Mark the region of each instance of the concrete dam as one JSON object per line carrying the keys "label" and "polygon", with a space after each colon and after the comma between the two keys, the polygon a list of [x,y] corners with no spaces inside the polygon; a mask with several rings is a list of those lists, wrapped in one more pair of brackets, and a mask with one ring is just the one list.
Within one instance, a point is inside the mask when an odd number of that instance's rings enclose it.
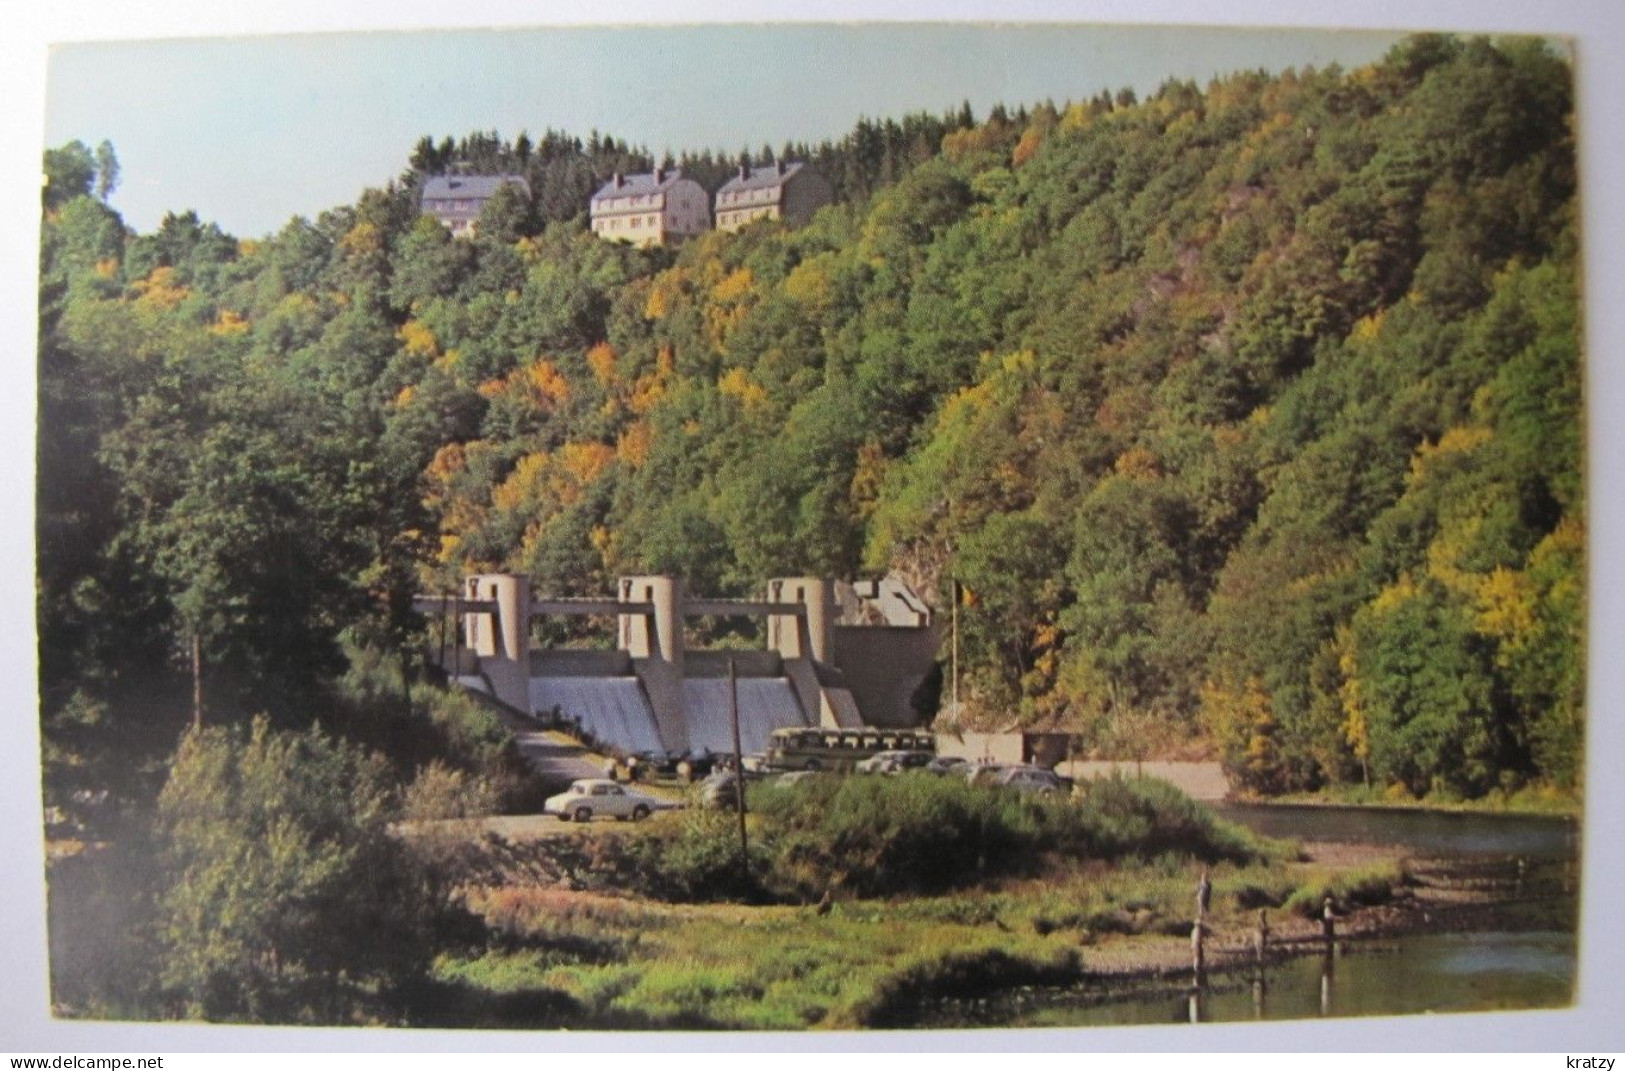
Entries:
{"label": "concrete dam", "polygon": [[[564,599],[533,596],[527,578],[505,573],[469,577],[458,595],[418,597],[417,609],[454,625],[454,641],[437,653],[450,678],[538,722],[577,725],[604,746],[622,753],[732,751],[728,663],[734,663],[742,748],[748,753],[764,751],[772,730],[783,727],[910,727],[920,719],[912,700],[933,669],[940,636],[928,607],[904,584],[894,579],[851,583],[820,578],[785,578],[768,581],[762,600],[691,598],[680,579],[667,576],[621,577],[614,598]],[[760,617],[766,624],[765,650],[688,649],[685,621],[701,617]],[[612,650],[536,646],[532,639],[532,622],[547,617],[614,618],[616,637]]]}

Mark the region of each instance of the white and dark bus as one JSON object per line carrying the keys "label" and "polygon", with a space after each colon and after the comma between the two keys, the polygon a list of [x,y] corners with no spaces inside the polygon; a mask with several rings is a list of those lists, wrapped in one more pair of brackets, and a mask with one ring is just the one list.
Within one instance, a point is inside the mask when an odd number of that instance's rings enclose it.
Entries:
{"label": "white and dark bus", "polygon": [[773,730],[763,764],[769,770],[849,770],[860,761],[884,751],[922,751],[934,754],[936,750],[935,734],[921,730],[865,728],[861,729],[842,729],[790,727]]}

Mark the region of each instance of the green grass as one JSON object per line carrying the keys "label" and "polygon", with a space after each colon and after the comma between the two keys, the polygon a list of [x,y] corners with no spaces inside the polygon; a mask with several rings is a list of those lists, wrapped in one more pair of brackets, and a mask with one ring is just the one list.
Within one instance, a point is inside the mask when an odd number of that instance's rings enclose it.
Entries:
{"label": "green grass", "polygon": [[1389,862],[1370,865],[1312,878],[1297,886],[1283,904],[1285,909],[1304,917],[1318,917],[1322,912],[1325,899],[1330,898],[1336,911],[1343,912],[1353,907],[1385,903],[1392,898],[1393,890],[1408,881],[1408,875],[1402,863]]}
{"label": "green grass", "polygon": [[[686,887],[674,896],[675,883],[704,882],[724,863],[737,874],[732,817],[701,814],[635,836],[594,838],[578,890],[513,886],[468,892],[468,907],[484,917],[494,936],[492,948],[438,961],[435,978],[478,1006],[481,991],[492,996],[488,1022],[516,1027],[790,1030],[906,1026],[936,997],[967,996],[1013,986],[1078,981],[1098,953],[1118,964],[1136,961],[1135,941],[1189,933],[1196,876],[1206,866],[1214,882],[1213,923],[1234,925],[1259,906],[1315,904],[1329,891],[1343,903],[1377,896],[1404,875],[1394,867],[1339,874],[1299,863],[1295,845],[1254,838],[1159,782],[1102,782],[1076,799],[1031,799],[935,779],[834,778],[809,781],[777,793],[752,818],[754,898],[730,899],[725,890]],[[1028,858],[990,867],[982,823],[1019,843]],[[863,866],[880,868],[881,881],[860,879]]]}
{"label": "green grass", "polygon": [[1439,793],[1417,797],[1397,785],[1386,788],[1351,784],[1328,786],[1316,792],[1290,794],[1269,798],[1263,802],[1308,805],[1322,805],[1417,809],[1464,813],[1527,814],[1579,817],[1583,807],[1583,795],[1580,789],[1562,789],[1542,784],[1531,784],[1512,790],[1493,789],[1483,797],[1470,799]]}
{"label": "green grass", "polygon": [[[553,890],[499,890],[471,894],[470,904],[504,934],[502,946],[461,958],[441,958],[436,978],[508,999],[518,1019],[499,1025],[618,1029],[640,1028],[786,1030],[907,1026],[934,997],[967,996],[1016,985],[1069,983],[1083,978],[1097,945],[1119,960],[1137,939],[1188,932],[1197,862],[1172,855],[1128,864],[1062,860],[1044,874],[999,881],[936,896],[838,899],[824,912],[813,906],[668,903]],[[1374,875],[1359,873],[1349,884],[1305,864],[1271,862],[1213,866],[1215,923],[1251,913],[1250,897],[1265,889],[1276,902],[1317,898],[1330,888],[1348,896]],[[528,1008],[543,1009],[546,1020],[524,1020]],[[573,1018],[558,1019],[563,1006]]]}

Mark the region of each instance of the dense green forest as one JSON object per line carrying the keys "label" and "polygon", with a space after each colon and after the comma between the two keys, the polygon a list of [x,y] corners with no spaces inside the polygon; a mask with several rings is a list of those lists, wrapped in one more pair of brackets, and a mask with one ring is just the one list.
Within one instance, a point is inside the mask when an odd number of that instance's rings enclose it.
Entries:
{"label": "dense green forest", "polygon": [[[940,607],[963,584],[964,727],[1019,724],[1078,732],[1105,755],[1212,748],[1245,786],[1268,793],[1349,784],[1469,796],[1578,782],[1583,741],[1585,537],[1572,72],[1543,42],[1415,37],[1369,68],[1255,72],[1060,105],[864,123],[839,142],[781,150],[828,169],[839,198],[799,231],[770,224],[645,252],[596,240],[585,228],[586,195],[613,169],[647,165],[648,153],[604,136],[423,138],[400,176],[345,206],[244,241],[187,212],[135,234],[105,202],[119,175],[111,146],[48,152],[40,296],[39,623],[48,802],[70,811],[101,795],[153,799],[185,724],[310,726],[389,752],[407,772],[438,754],[435,731],[402,735],[332,688],[362,658],[375,679],[410,673],[424,630],[408,599],[478,569],[520,570],[545,592],[600,593],[624,573],[674,572],[704,593],[749,594],[771,575],[900,573]],[[453,166],[526,172],[536,197],[493,199],[473,240],[456,240],[416,209],[422,176]],[[699,153],[678,161],[715,186],[735,162]]]}

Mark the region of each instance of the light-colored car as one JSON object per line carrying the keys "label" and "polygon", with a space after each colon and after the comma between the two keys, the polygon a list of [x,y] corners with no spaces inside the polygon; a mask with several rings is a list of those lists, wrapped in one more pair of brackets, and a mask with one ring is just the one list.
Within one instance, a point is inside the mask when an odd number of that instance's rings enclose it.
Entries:
{"label": "light-colored car", "polygon": [[958,767],[953,772],[965,777],[970,784],[985,787],[1001,787],[1038,794],[1069,793],[1072,788],[1072,782],[1044,768],[1024,763],[976,763]]}
{"label": "light-colored car", "polygon": [[[737,810],[739,802],[739,783],[741,779],[731,770],[718,770],[699,784],[697,794],[699,804],[702,808],[717,810]],[[763,780],[764,774],[752,771],[747,768],[744,772],[743,780],[747,785]]]}
{"label": "light-colored car", "polygon": [[623,820],[640,821],[657,810],[668,808],[671,804],[608,779],[583,779],[572,783],[567,791],[549,798],[544,805],[544,813],[555,815],[562,821],[572,820],[586,822],[597,816],[610,816]]}
{"label": "light-colored car", "polygon": [[897,773],[905,770],[922,768],[933,759],[932,753],[927,751],[897,750],[887,750],[877,754],[856,764],[856,771],[862,773]]}

